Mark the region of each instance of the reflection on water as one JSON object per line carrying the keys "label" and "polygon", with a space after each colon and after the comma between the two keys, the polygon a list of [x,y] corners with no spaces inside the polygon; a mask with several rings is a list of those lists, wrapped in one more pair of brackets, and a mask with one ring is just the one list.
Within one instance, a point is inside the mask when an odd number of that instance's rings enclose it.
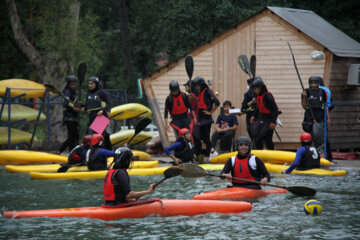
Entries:
{"label": "reflection on water", "polygon": [[[10,219],[0,218],[0,239],[56,239],[108,239],[112,238],[139,239],[283,239],[359,239],[360,233],[360,172],[350,170],[347,176],[341,177],[290,175],[275,175],[271,183],[290,186],[297,185],[315,188],[318,192],[314,198],[320,201],[324,207],[321,215],[314,217],[305,215],[303,211],[303,205],[309,198],[297,197],[291,194],[273,194],[253,201],[253,211],[234,215],[209,214],[192,217],[181,216],[173,217],[151,217],[140,219],[121,219],[110,221],[82,218],[50,218]],[[102,180],[87,181],[75,180],[31,180],[27,174],[8,173],[1,166],[0,173],[0,206],[2,210],[22,210],[98,206],[102,204]],[[167,180],[157,188],[155,192],[148,196],[167,199],[189,199],[198,193],[224,187],[229,183],[218,178],[208,177],[193,179],[185,179],[178,177]],[[131,176],[133,190],[142,190],[147,188],[149,184],[160,180],[163,176]]]}

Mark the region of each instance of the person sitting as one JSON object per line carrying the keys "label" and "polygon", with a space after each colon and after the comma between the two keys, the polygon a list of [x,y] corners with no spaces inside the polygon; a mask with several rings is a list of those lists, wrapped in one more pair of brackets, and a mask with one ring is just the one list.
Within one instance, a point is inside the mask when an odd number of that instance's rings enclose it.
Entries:
{"label": "person sitting", "polygon": [[105,205],[114,206],[131,202],[137,201],[141,197],[154,191],[154,184],[150,184],[147,190],[135,192],[136,191],[131,191],[130,184],[130,179],[128,174],[126,170],[129,168],[133,160],[133,154],[129,148],[125,147],[120,148],[116,149],[114,158],[113,162],[113,166],[111,170],[109,170],[105,177],[103,184],[104,196]]}
{"label": "person sitting", "polygon": [[[180,130],[179,135],[180,135],[176,142],[168,147],[164,150],[166,154],[167,155],[173,159],[175,164],[178,165],[181,163],[192,162],[194,157],[194,150],[192,142],[192,135],[190,130],[185,128],[184,128]],[[171,154],[171,151],[173,151],[173,149],[175,154]]]}
{"label": "person sitting", "polygon": [[320,167],[320,155],[316,148],[312,146],[312,138],[310,134],[305,132],[301,134],[300,138],[302,146],[302,147],[298,148],[297,150],[295,159],[288,169],[282,171],[281,173],[284,174],[290,174],[295,168],[299,170],[306,170]]}
{"label": "person sitting", "polygon": [[76,164],[77,165],[86,165],[86,153],[89,149],[90,147],[90,143],[92,136],[93,135],[85,135],[82,140],[82,144],[78,145],[71,150],[68,157],[68,161],[67,164],[72,165]]}
{"label": "person sitting", "polygon": [[88,167],[88,169],[92,171],[95,170],[106,170],[107,168],[107,159],[108,157],[112,157],[114,156],[114,152],[106,149],[102,147],[104,140],[104,136],[100,134],[96,134],[92,136],[90,143],[90,149],[87,151],[86,156],[87,163]]}
{"label": "person sitting", "polygon": [[216,145],[218,140],[221,139],[221,141],[225,142],[224,146],[226,146],[226,150],[225,148],[224,151],[229,152],[231,151],[232,143],[232,139],[239,124],[238,123],[237,117],[234,115],[229,113],[230,108],[231,110],[232,105],[230,101],[224,101],[223,106],[223,113],[220,114],[217,119],[215,127],[216,131],[213,134],[211,140],[212,147],[211,150],[211,158],[219,154],[215,151]]}
{"label": "person sitting", "polygon": [[255,156],[250,154],[251,150],[250,143],[250,139],[244,136],[240,136],[235,143],[238,151],[237,155],[232,157],[228,159],[221,173],[225,178],[232,182],[232,186],[237,187],[243,187],[253,189],[261,189],[261,186],[258,184],[245,181],[236,180],[231,177],[240,178],[255,181],[260,181],[261,185],[265,185],[269,182],[271,177],[264,164],[259,158]]}

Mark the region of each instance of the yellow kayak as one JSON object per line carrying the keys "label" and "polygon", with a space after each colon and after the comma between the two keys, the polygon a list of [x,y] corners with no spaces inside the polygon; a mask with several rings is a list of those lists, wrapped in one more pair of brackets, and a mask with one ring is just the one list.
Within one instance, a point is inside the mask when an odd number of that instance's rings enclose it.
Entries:
{"label": "yellow kayak", "polygon": [[[57,170],[62,166],[59,164],[44,164],[42,165],[25,165],[27,166],[21,165],[7,165],[6,164],[5,169],[10,172],[41,172],[57,172]],[[132,169],[141,168],[153,168],[157,166],[158,165],[158,161],[134,161],[131,166]],[[88,166],[73,166],[66,171],[69,172],[82,172],[89,171],[87,167]],[[108,159],[108,164],[112,163],[112,159]]]}
{"label": "yellow kayak", "polygon": [[[110,140],[113,146],[114,145],[122,145],[128,142],[133,136],[135,132],[134,128],[129,130],[120,131],[116,133],[110,135]],[[152,135],[145,132],[141,132],[135,136],[130,143],[131,144],[147,143],[148,142],[152,139]]]}
{"label": "yellow kayak", "polygon": [[[48,173],[30,172],[30,177],[33,179],[104,179],[107,172],[107,170],[102,170],[104,171],[99,171],[77,172],[54,173]],[[162,175],[165,170],[171,166],[167,166],[165,167],[148,168],[136,169],[129,169],[128,171],[129,175]],[[223,164],[217,164],[219,165],[211,164],[204,164],[199,166],[203,167],[206,170],[210,171],[217,170],[222,170],[224,166]]]}
{"label": "yellow kayak", "polygon": [[42,84],[33,81],[22,79],[8,79],[6,80],[1,80],[0,83],[0,96],[4,96],[6,91],[6,88],[11,88],[11,97],[19,96],[20,95],[25,93],[26,95],[22,97],[31,98],[43,97],[43,96],[45,92],[45,86]]}
{"label": "yellow kayak", "polygon": [[[15,104],[17,105],[11,104],[11,121],[16,121],[20,120],[25,119],[25,121],[34,121],[37,119],[39,111],[23,105]],[[1,121],[8,121],[8,105],[4,105],[4,107],[1,118]],[[42,121],[46,120],[46,118],[45,114],[41,113],[40,115],[40,119],[38,120]]]}
{"label": "yellow kayak", "polygon": [[113,108],[111,110],[109,117],[110,118],[117,120],[127,119],[137,117],[148,117],[152,115],[152,113],[150,109],[143,105],[136,103],[130,103],[128,104],[120,105]]}
{"label": "yellow kayak", "polygon": [[[285,151],[275,150],[252,150],[251,153],[259,158],[264,162],[267,163],[280,164],[284,164],[286,163],[291,164],[294,160],[296,156],[296,152]],[[224,164],[227,160],[233,156],[236,156],[237,152],[232,152],[230,153],[222,154],[215,157],[211,159],[211,163],[216,164]],[[323,158],[320,159],[320,164],[325,166],[329,166],[331,162]]]}
{"label": "yellow kayak", "polygon": [[[17,144],[23,142],[30,143],[32,135],[31,133],[16,129],[12,128],[11,129],[11,139],[10,143],[13,144]],[[7,145],[8,143],[8,127],[0,127],[0,145]],[[35,136],[33,141],[36,142],[37,140],[37,139]],[[0,163],[1,161],[1,156],[0,158]]]}
{"label": "yellow kayak", "polygon": [[[294,169],[291,173],[292,174],[311,174],[320,175],[339,176],[343,176],[347,174],[347,171],[345,170],[339,170],[335,171],[326,169],[315,168],[317,169],[303,170],[298,170]],[[282,165],[267,163],[265,163],[265,165],[267,169],[270,173],[275,173],[280,174],[282,170],[286,170],[289,166],[290,165]]]}

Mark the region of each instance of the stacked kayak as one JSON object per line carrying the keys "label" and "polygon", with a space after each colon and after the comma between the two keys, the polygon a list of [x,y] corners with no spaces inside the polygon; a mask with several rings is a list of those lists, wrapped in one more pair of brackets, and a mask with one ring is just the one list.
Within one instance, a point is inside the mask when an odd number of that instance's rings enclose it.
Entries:
{"label": "stacked kayak", "polygon": [[[294,169],[291,173],[292,174],[305,174],[320,175],[339,176],[343,176],[347,174],[347,171],[345,170],[339,170],[335,171],[327,169],[314,168],[316,169],[304,170],[298,170]],[[276,164],[266,163],[265,164],[265,165],[267,169],[270,173],[276,173],[280,174],[282,170],[286,170],[289,166]]]}
{"label": "stacked kayak", "polygon": [[[107,170],[103,170],[102,171],[98,171],[76,172],[55,173],[51,173],[30,172],[30,177],[33,179],[104,179],[107,172]],[[165,170],[169,168],[169,166],[165,167],[148,168],[136,169],[128,169],[128,174],[131,175],[161,175],[163,174]],[[199,165],[206,170],[210,171],[217,170],[222,170],[224,165],[218,164],[220,165],[210,164],[202,164],[204,165]]]}
{"label": "stacked kayak", "polygon": [[[112,145],[120,145],[120,146],[128,142],[133,136],[135,132],[134,128],[129,130],[120,131],[116,133],[110,135],[110,140]],[[142,143],[146,143],[148,142],[153,138],[151,134],[145,132],[141,132],[135,136],[131,141],[129,144],[133,144],[133,145]]]}
{"label": "stacked kayak", "polygon": [[112,108],[110,113],[109,118],[117,120],[127,119],[137,117],[148,117],[152,115],[152,113],[150,109],[143,105],[136,103],[130,103],[128,104],[120,105],[113,108]]}
{"label": "stacked kayak", "polygon": [[[32,134],[25,131],[20,130],[12,128],[10,129],[11,133],[10,142],[12,144],[18,144],[23,142],[30,143],[32,135]],[[0,127],[0,145],[7,145],[8,143],[8,127]],[[37,140],[37,139],[35,136],[34,139],[35,143]]]}
{"label": "stacked kayak", "polygon": [[33,81],[21,79],[9,79],[5,80],[1,80],[0,83],[0,96],[4,96],[6,91],[6,88],[11,88],[11,97],[20,96],[18,95],[25,94],[24,97],[30,98],[43,97],[43,96],[45,92],[45,86],[42,84]]}
{"label": "stacked kayak", "polygon": [[[296,156],[295,152],[286,151],[272,150],[252,150],[251,153],[261,159],[263,162],[267,163],[280,164],[284,164],[286,163],[291,164],[294,160]],[[211,159],[211,163],[216,164],[223,164],[230,158],[234,156],[236,156],[237,152],[232,152],[230,153],[222,154],[215,157]],[[321,158],[320,163],[322,165],[329,166],[331,162],[325,159]]]}
{"label": "stacked kayak", "polygon": [[148,203],[130,206],[128,207],[94,207],[72,208],[59,209],[39,210],[17,211],[11,211],[3,212],[3,216],[7,218],[21,218],[44,217],[80,217],[95,218],[105,220],[113,220],[121,218],[140,218],[148,216],[179,216],[177,215],[192,216],[210,213],[221,213],[225,214],[234,213],[238,213],[246,211],[251,211],[252,207],[251,203],[245,202],[213,201],[209,200],[193,200],[171,199],[161,199]]}
{"label": "stacked kayak", "polygon": [[193,199],[200,200],[222,200],[226,199],[230,200],[249,199],[257,198],[266,196],[270,194],[282,194],[287,192],[286,190],[282,188],[268,189],[252,189],[240,187],[226,187],[228,188],[223,188],[211,191],[198,194],[193,197]]}
{"label": "stacked kayak", "polygon": [[[11,112],[10,121],[16,121],[20,120],[25,119],[25,121],[35,121],[37,118],[39,114],[39,110],[36,110],[26,106],[17,104],[12,104],[11,107],[10,114]],[[1,117],[1,121],[8,121],[9,117],[8,116],[8,107],[7,103],[4,107]],[[41,113],[39,120],[43,122],[46,118],[45,114]]]}

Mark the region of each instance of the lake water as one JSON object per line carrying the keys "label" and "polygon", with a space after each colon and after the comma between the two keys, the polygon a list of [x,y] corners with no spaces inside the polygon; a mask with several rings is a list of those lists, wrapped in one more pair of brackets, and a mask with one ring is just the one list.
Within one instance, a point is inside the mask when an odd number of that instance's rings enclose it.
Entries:
{"label": "lake water", "polygon": [[[318,193],[313,198],[298,197],[291,194],[273,194],[256,200],[253,204],[253,210],[236,215],[209,214],[192,217],[181,216],[171,217],[152,217],[137,219],[121,219],[110,221],[82,218],[44,218],[10,219],[0,217],[0,239],[360,239],[360,170],[347,169],[349,174],[343,177],[292,175],[273,175],[272,184],[306,186],[317,189]],[[83,181],[79,180],[30,180],[29,174],[9,173],[1,166],[0,171],[0,204],[1,210],[24,210],[99,206],[103,203],[102,188],[102,180]],[[189,199],[199,192],[207,191],[227,186],[227,182],[214,177],[206,177],[194,179],[185,179],[180,176],[166,181],[157,188],[155,192],[145,198]],[[160,180],[163,176],[130,176],[133,190],[145,190],[149,184]],[[316,199],[322,203],[323,211],[320,216],[307,216],[303,211],[303,204],[310,199]]]}

